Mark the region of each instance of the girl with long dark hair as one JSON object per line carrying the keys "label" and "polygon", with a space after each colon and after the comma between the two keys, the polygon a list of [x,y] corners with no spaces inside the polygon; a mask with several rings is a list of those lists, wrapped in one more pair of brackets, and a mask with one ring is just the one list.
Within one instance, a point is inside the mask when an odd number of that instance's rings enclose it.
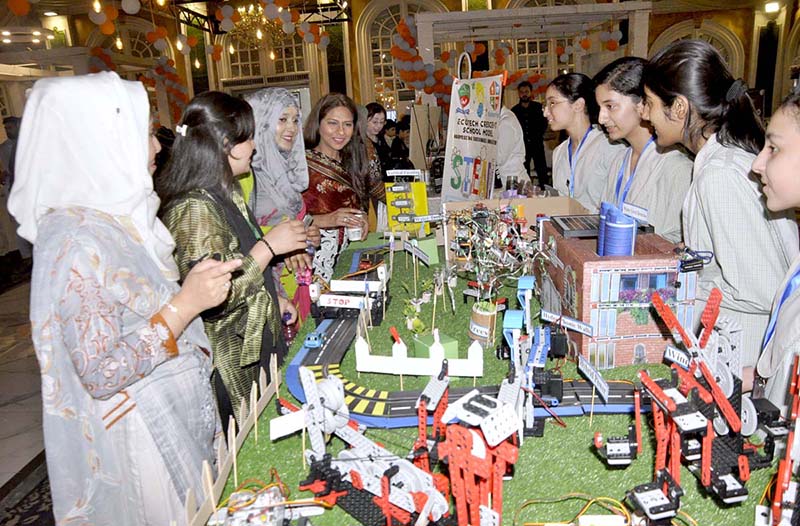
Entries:
{"label": "girl with long dark hair", "polygon": [[288,300],[277,296],[270,263],[276,256],[305,248],[307,236],[303,223],[295,219],[283,221],[262,236],[257,221],[244,201],[237,177],[249,171],[253,149],[254,121],[252,109],[247,102],[219,92],[207,92],[196,97],[188,104],[179,125],[171,156],[158,182],[158,190],[163,200],[162,217],[176,241],[175,258],[182,277],[198,262],[210,257],[223,260],[242,259],[241,269],[233,278],[229,297],[218,308],[202,313],[206,331],[212,343],[215,370],[214,385],[224,426],[231,412],[240,421],[245,415],[240,414],[241,401],[248,399],[252,384],[258,377],[260,366],[269,371],[268,362],[274,353],[281,361],[287,351],[281,328],[281,313],[289,313],[290,323],[296,318],[296,310]]}
{"label": "girl with long dark hair", "polygon": [[555,131],[566,131],[568,138],[554,149],[552,161],[552,178],[554,187],[559,193],[576,199],[592,213],[597,213],[613,161],[624,152],[624,146],[611,144],[605,134],[597,126],[598,109],[592,80],[583,74],[571,73],[557,76],[547,88],[544,109],[544,114],[551,129]]}
{"label": "girl with long dark hair", "polygon": [[645,116],[654,126],[658,146],[683,145],[695,155],[692,183],[683,207],[683,231],[685,244],[694,250],[713,252],[713,257],[699,274],[694,319],[696,325],[712,289],[719,288],[723,295],[720,314],[742,325],[742,348],[738,350],[743,366],[755,366],[768,320],[773,296],[798,250],[797,226],[788,213],[769,212],[764,205],[758,181],[750,175],[752,163],[764,143],[764,131],[742,80],[734,79],[718,52],[707,42],[696,40],[682,40],[668,46],[659,52],[645,68],[644,79],[646,102]]}
{"label": "girl with long dark hair", "polygon": [[628,145],[625,155],[618,157],[611,167],[610,176],[602,200],[611,203],[620,208],[626,203],[639,207],[658,234],[673,242],[680,242],[682,237],[680,216],[681,208],[691,180],[692,162],[684,153],[674,148],[665,149],[656,146],[649,123],[642,118],[644,107],[644,96],[642,75],[646,60],[636,57],[623,57],[606,66],[594,77],[596,98],[599,108],[598,122],[603,126],[610,139],[614,141],[625,141]]}

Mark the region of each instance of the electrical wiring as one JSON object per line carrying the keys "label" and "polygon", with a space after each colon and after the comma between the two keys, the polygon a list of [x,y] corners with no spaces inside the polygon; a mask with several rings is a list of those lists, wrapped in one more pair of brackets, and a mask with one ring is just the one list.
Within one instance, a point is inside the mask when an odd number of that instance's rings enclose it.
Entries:
{"label": "electrical wiring", "polygon": [[585,501],[585,503],[579,511],[571,520],[564,522],[547,521],[541,522],[523,522],[521,526],[542,526],[556,524],[561,524],[566,525],[573,524],[593,506],[598,506],[616,515],[624,517],[626,526],[631,526],[631,517],[630,513],[622,502],[616,499],[609,497],[597,497],[581,493],[570,493],[557,497],[553,498],[531,499],[527,500],[520,505],[515,512],[513,522],[513,526],[519,525],[519,517],[523,510],[533,505],[542,504],[550,504],[562,502],[575,499]]}
{"label": "electrical wiring", "polygon": [[[698,522],[692,517],[687,513],[681,510],[678,511],[678,516],[682,518],[684,524],[688,524],[690,526],[698,526]],[[680,524],[673,519],[671,522],[674,526]]]}

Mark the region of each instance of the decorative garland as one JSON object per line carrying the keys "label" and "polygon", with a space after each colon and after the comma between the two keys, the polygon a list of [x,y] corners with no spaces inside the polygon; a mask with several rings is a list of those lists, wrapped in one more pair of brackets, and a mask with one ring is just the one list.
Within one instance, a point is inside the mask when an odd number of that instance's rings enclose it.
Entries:
{"label": "decorative garland", "polygon": [[149,70],[139,77],[140,81],[147,86],[155,87],[158,80],[162,81],[166,92],[171,115],[173,121],[178,122],[188,101],[188,89],[182,82],[174,66],[174,61],[164,56],[160,56],[157,60],[154,68]]}

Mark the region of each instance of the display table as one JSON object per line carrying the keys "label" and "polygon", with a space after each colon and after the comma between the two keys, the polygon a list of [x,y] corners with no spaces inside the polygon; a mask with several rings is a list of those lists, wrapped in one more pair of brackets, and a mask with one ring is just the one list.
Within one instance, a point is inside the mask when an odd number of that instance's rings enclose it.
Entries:
{"label": "display table", "polygon": [[[626,469],[609,469],[594,451],[593,436],[598,431],[608,437],[626,435],[633,416],[596,414],[591,417],[566,417],[564,429],[548,418],[542,438],[526,438],[520,449],[513,478],[505,482],[503,488],[503,524],[513,524],[516,512],[530,499],[550,500],[571,493],[582,493],[595,497],[608,497],[623,500],[626,491],[653,479],[653,442],[649,423],[644,426],[643,454]],[[277,415],[275,404],[270,404],[260,416],[258,442],[252,431],[238,454],[238,481],[253,478],[268,482],[273,467],[292,492],[290,498],[309,498],[312,494],[296,490],[308,473],[302,455],[303,439],[299,433],[272,443],[269,439],[269,421]],[[774,469],[754,471],[748,485],[750,496],[742,505],[723,507],[705,493],[694,476],[683,467],[680,484],[684,490],[681,509],[701,525],[752,524],[756,506]],[[397,253],[394,260],[394,275],[389,285],[391,298],[384,323],[371,329],[370,338],[374,353],[386,353],[392,343],[388,329],[395,324],[404,339],[411,337],[403,324],[404,299],[413,295],[411,260],[406,270],[404,253]],[[554,504],[532,503],[521,511],[516,522],[569,522],[579,511],[585,502],[568,501]],[[458,341],[463,350],[469,342],[466,326],[469,306],[456,297],[456,314],[451,313],[449,301],[439,300],[436,326]],[[387,375],[357,374],[353,349],[345,355],[340,367],[342,376],[370,389],[399,390],[400,378]],[[365,434],[400,456],[408,455],[416,436],[416,428],[392,429],[369,428]],[[497,384],[508,371],[508,361],[497,359],[493,348],[486,351],[484,377],[476,379],[478,385]],[[315,525],[350,525],[358,523],[337,507],[310,521]],[[353,250],[380,244],[380,238],[372,234],[366,242],[355,244],[342,255],[337,273],[350,266]],[[634,380],[639,367],[629,366],[602,372],[607,380]],[[312,321],[303,327],[291,348],[289,360],[299,350],[305,334],[314,327]],[[428,382],[428,377],[406,378],[404,389],[421,389]],[[647,369],[653,378],[668,377],[669,369],[663,365],[648,365]],[[565,379],[577,376],[574,364],[567,363],[561,368]],[[472,386],[472,378],[451,378],[451,386]],[[328,445],[328,452],[336,454],[344,444],[334,437]],[[430,323],[432,304],[424,305],[420,318]],[[420,264],[418,280],[430,278],[432,271]],[[515,300],[512,288],[500,292],[513,304]],[[282,384],[279,395],[297,403]],[[691,519],[678,515],[676,522],[692,524]],[[234,488],[232,475],[225,490],[225,496]],[[602,514],[609,513],[597,507],[593,513]]]}

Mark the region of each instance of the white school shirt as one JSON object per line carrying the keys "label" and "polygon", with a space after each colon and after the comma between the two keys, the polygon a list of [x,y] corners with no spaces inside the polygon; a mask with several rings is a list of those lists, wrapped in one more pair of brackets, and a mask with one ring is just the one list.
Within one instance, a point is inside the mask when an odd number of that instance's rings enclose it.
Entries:
{"label": "white school shirt", "polygon": [[700,317],[712,288],[719,288],[723,296],[720,313],[739,322],[743,327],[741,362],[742,367],[752,366],[756,364],[767,325],[773,298],[793,259],[798,253],[798,226],[789,213],[771,213],[766,208],[760,185],[750,171],[755,155],[737,147],[720,145],[714,133],[697,155],[694,164],[693,179],[683,207],[684,240],[687,246],[696,251],[712,251],[715,257],[699,274],[694,315],[695,328],[699,327]]}
{"label": "white school shirt", "polygon": [[[617,157],[624,154],[626,148],[624,144],[610,143],[606,135],[599,128],[593,127],[573,162],[575,163],[575,188],[573,198],[577,200],[591,213],[597,213],[612,164],[616,161]],[[569,138],[556,147],[553,153],[552,164],[553,185],[560,195],[570,196],[569,184],[571,176],[569,156]]]}
{"label": "white school shirt", "polygon": [[524,167],[525,151],[523,132],[518,120],[512,111],[503,106],[501,111],[498,129],[497,154],[497,168],[500,178],[505,184],[506,179],[516,177],[519,183],[529,181],[529,175]]}
{"label": "white school shirt", "polygon": [[[693,162],[679,150],[660,150],[654,142],[647,147],[639,158],[625,202],[647,209],[648,223],[654,227],[656,233],[675,244],[682,240],[681,209],[691,182]],[[624,162],[626,166],[620,188],[620,200],[632,171],[627,148],[624,155],[617,157],[612,164],[602,200],[621,207],[622,203],[616,201],[616,187],[620,168]]]}
{"label": "white school shirt", "polygon": [[[765,396],[780,409],[783,416],[787,416],[787,402],[786,395],[791,376],[791,366],[794,355],[800,354],[800,288],[797,288],[787,299],[783,304],[778,315],[772,339],[764,349],[758,360],[757,371],[760,376],[767,379]],[[800,266],[800,256],[796,257],[783,282],[777,289],[772,307],[773,312],[777,308],[784,290],[793,274]]]}

